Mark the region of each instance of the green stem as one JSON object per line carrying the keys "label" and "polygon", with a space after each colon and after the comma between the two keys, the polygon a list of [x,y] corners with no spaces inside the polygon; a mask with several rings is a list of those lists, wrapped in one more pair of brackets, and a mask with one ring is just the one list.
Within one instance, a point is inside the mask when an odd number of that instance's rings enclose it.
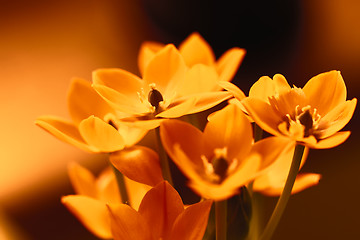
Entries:
{"label": "green stem", "polygon": [[280,197],[269,221],[260,239],[263,240],[270,240],[279,222],[284,211],[291,194],[292,189],[297,175],[299,170],[302,157],[304,150],[305,146],[297,144],[295,148],[291,166],[290,169],[283,191]]}
{"label": "green stem", "polygon": [[224,201],[216,201],[215,203],[215,207],[216,225],[216,240],[226,240],[227,238],[227,200],[222,200]]}
{"label": "green stem", "polygon": [[122,202],[122,203],[127,204],[129,204],[129,199],[128,194],[125,183],[123,174],[115,167],[110,163],[113,169],[117,182],[118,187],[120,194]]}
{"label": "green stem", "polygon": [[162,173],[164,180],[168,181],[172,186],[173,184],[169,163],[168,157],[166,153],[162,144],[160,136],[160,131],[158,126],[155,130],[158,148],[158,152],[160,160],[161,170],[162,168]]}

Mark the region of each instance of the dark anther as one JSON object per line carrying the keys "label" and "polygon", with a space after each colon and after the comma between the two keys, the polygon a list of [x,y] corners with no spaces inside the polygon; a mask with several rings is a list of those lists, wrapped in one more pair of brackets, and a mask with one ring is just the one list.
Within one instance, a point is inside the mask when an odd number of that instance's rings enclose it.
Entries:
{"label": "dark anther", "polygon": [[118,130],[116,125],[115,124],[112,120],[109,120],[108,123],[110,125],[116,129],[117,130]]}
{"label": "dark anther", "polygon": [[155,107],[155,109],[158,109],[159,108],[159,104],[162,100],[163,102],[163,97],[159,91],[155,89],[151,89],[151,90],[148,95],[148,101],[149,101],[151,105]]}
{"label": "dark anther", "polygon": [[299,120],[301,124],[305,127],[304,133],[304,137],[308,137],[310,134],[310,130],[311,130],[313,126],[313,122],[312,115],[310,113],[309,109],[307,110],[299,116]]}
{"label": "dark anther", "polygon": [[222,157],[218,158],[215,157],[212,161],[212,163],[215,174],[219,176],[220,177],[220,181],[221,183],[224,179],[226,175],[229,165],[226,159]]}

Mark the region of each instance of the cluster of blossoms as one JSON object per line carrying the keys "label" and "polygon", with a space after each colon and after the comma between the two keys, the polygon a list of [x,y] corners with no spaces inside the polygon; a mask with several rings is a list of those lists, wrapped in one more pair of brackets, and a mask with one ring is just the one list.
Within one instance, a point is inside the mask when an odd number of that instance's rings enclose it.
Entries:
{"label": "cluster of blossoms", "polygon": [[[69,166],[69,175],[77,195],[63,196],[62,202],[93,234],[104,239],[203,239],[207,227],[210,210],[215,204],[216,220],[216,239],[226,239],[226,200],[247,190],[251,197],[255,191],[270,196],[281,196],[278,205],[263,234],[262,239],[270,238],[290,194],[317,184],[320,178],[320,174],[308,173],[297,174],[305,162],[309,148],[323,149],[337,146],[349,137],[350,131],[338,132],[350,121],[356,106],[357,99],[346,100],[346,87],[339,71],[332,71],[320,74],[310,79],[303,88],[289,86],[284,76],[277,74],[272,78],[262,77],[251,87],[248,98],[236,85],[230,83],[245,55],[245,49],[231,48],[217,60],[208,43],[198,33],[193,33],[177,48],[171,44],[165,45],[154,42],[145,42],[140,49],[138,60],[141,77],[121,69],[100,69],[93,72],[92,83],[82,79],[73,79],[68,95],[68,105],[72,122],[51,116],[38,117],[36,124],[61,140],[92,153],[108,153],[112,169],[105,169],[97,178],[86,169],[74,163]],[[188,186],[202,199],[197,203],[184,206],[182,199],[173,186],[168,157],[175,163],[177,167],[188,179]],[[191,115],[192,119],[200,112],[210,109],[226,101],[227,106],[210,114],[204,127],[195,126],[180,116]],[[149,131],[155,129],[159,146],[157,152],[145,146],[136,145]],[[261,138],[261,129],[274,136]]]}

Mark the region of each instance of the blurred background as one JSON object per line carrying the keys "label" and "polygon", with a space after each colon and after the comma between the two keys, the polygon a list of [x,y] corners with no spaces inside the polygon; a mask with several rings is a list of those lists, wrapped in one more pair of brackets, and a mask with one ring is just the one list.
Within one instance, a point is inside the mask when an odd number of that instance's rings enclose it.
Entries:
{"label": "blurred background", "polygon": [[[73,193],[68,179],[66,167],[68,162],[76,160],[96,173],[107,164],[103,156],[87,154],[56,139],[35,125],[34,121],[38,116],[49,114],[68,118],[66,95],[72,77],[80,77],[91,80],[91,72],[97,68],[118,67],[137,74],[137,54],[141,43],[146,40],[178,44],[194,31],[199,32],[212,46],[217,57],[233,46],[246,48],[247,54],[233,81],[247,94],[250,87],[262,75],[272,76],[277,73],[283,74],[291,84],[301,87],[313,76],[329,70],[340,70],[348,88],[348,99],[359,98],[360,86],[360,0],[249,1],[131,0],[118,0],[98,1],[92,0],[54,1],[37,0],[31,1],[11,0],[0,0],[0,159],[0,239],[95,239],[60,203],[61,196]],[[303,171],[323,174],[319,185],[292,196],[273,239],[360,239],[359,225],[360,201],[359,159],[360,123],[358,106],[351,121],[345,128],[353,133],[343,145],[327,150],[312,150]],[[264,214],[270,214],[277,198],[266,198],[267,206]]]}

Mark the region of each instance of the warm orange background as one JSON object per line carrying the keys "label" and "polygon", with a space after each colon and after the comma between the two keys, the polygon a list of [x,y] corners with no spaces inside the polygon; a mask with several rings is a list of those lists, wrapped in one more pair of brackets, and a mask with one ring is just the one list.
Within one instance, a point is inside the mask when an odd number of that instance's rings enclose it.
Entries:
{"label": "warm orange background", "polygon": [[[94,239],[60,203],[60,196],[72,193],[66,172],[66,164],[70,161],[78,161],[96,172],[107,163],[102,156],[88,154],[59,141],[33,124],[37,116],[48,114],[67,117],[66,94],[71,78],[75,76],[90,79],[92,70],[102,67],[119,67],[137,73],[137,52],[142,40],[154,40],[178,43],[194,30],[199,31],[210,43],[218,55],[228,48],[235,46],[248,48],[248,53],[234,81],[247,93],[249,86],[262,75],[284,74],[288,81],[301,87],[311,77],[322,72],[335,69],[341,71],[348,88],[348,98],[359,97],[360,87],[360,2],[356,0],[338,0],[300,1],[277,13],[277,4],[251,6],[240,3],[236,6],[212,6],[212,12],[207,12],[207,7],[196,4],[197,12],[191,11],[192,7],[187,1],[174,1],[173,5],[160,1],[123,0],[119,1],[87,1],[83,0],[69,1],[15,1],[0,1],[0,160],[0,239]],[[360,239],[358,228],[360,211],[359,148],[359,112],[358,107],[353,118],[346,128],[353,132],[349,140],[339,147],[328,150],[312,150],[304,170],[323,174],[319,185],[292,197],[274,239]],[[222,21],[228,10],[231,14],[230,22]],[[270,197],[268,206],[271,211],[276,199]],[[185,8],[188,14],[179,14]],[[244,12],[243,8],[252,10]]]}

